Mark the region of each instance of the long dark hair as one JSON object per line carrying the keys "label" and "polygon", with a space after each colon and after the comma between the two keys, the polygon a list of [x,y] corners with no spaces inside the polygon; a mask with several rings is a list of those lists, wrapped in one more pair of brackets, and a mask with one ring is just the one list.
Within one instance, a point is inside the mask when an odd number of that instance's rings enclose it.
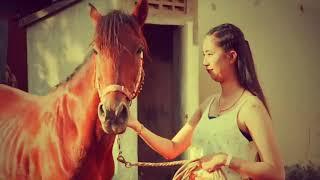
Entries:
{"label": "long dark hair", "polygon": [[257,76],[253,59],[250,47],[248,42],[245,38],[243,32],[239,28],[232,24],[222,24],[213,28],[208,31],[207,35],[212,35],[217,38],[217,45],[225,50],[225,51],[234,50],[237,52],[236,70],[237,76],[241,86],[243,87],[259,98],[261,100],[270,115],[270,112],[263,92],[259,82]]}

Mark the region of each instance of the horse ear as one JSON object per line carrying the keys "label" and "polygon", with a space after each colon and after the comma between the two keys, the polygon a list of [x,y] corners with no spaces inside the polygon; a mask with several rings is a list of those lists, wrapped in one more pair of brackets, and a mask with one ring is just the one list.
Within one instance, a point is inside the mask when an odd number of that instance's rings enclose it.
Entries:
{"label": "horse ear", "polygon": [[90,16],[94,23],[96,25],[101,18],[102,16],[96,8],[90,3],[89,2],[90,10]]}
{"label": "horse ear", "polygon": [[132,14],[137,20],[141,27],[142,26],[143,26],[147,17],[148,13],[148,4],[147,0],[138,0],[137,4]]}

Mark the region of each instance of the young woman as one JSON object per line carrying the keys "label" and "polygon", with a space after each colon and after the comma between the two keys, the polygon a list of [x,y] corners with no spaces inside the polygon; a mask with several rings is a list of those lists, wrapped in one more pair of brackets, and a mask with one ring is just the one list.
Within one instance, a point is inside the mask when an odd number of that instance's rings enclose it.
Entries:
{"label": "young woman", "polygon": [[256,74],[253,60],[248,42],[239,28],[231,24],[223,24],[211,29],[207,34],[203,43],[203,64],[210,77],[221,85],[222,92],[211,96],[199,106],[191,118],[171,140],[163,138],[153,133],[142,125],[138,120],[131,118],[128,125],[137,132],[140,137],[154,150],[167,159],[172,159],[184,152],[189,146],[192,158],[200,158],[200,168],[193,174],[197,180],[210,175],[210,173],[216,170],[221,170],[227,179],[284,179],[285,177],[283,163],[274,134],[270,115],[263,92],[258,81]]}

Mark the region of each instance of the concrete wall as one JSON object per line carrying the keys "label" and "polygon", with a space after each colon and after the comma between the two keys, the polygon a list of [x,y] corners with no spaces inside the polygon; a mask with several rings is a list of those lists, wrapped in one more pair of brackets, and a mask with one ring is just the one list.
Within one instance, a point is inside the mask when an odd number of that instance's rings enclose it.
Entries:
{"label": "concrete wall", "polygon": [[[74,68],[84,60],[85,55],[89,49],[89,45],[93,36],[94,28],[89,16],[89,9],[87,5],[89,1],[83,1],[57,14],[28,27],[27,32],[28,62],[28,68],[29,90],[31,93],[44,94],[55,85],[66,78],[69,74],[73,72]],[[99,1],[93,3],[102,13],[108,11],[107,6]]]}
{"label": "concrete wall", "polygon": [[[199,84],[199,72],[200,70],[198,61],[199,51],[199,46],[194,43],[193,39],[194,29],[193,22],[188,22],[183,26],[181,34],[181,44],[182,50],[181,48],[182,53],[181,53],[183,61],[181,65],[181,80],[180,78],[181,86],[181,101],[182,108],[181,108],[183,112],[182,117],[184,117],[183,124],[185,124],[187,120],[189,120],[192,116],[199,104],[199,96],[197,96],[200,90],[197,84]],[[189,150],[182,156],[186,159],[189,159]]]}
{"label": "concrete wall", "polygon": [[[233,23],[242,29],[251,46],[259,78],[270,106],[271,111],[273,118],[274,128],[281,151],[287,165],[295,163],[305,162],[310,160],[316,163],[320,163],[320,109],[318,104],[320,101],[320,78],[318,71],[320,64],[318,53],[320,45],[320,25],[319,21],[320,13],[320,1],[314,0],[309,0],[301,1],[304,5],[304,13],[301,13],[298,8],[297,1],[287,0],[280,1],[276,0],[198,0],[198,12],[199,36],[200,48],[205,34],[212,27],[224,23]],[[199,94],[201,102],[210,94],[221,91],[215,82],[214,84],[202,67],[200,74]],[[199,64],[202,66],[202,58],[200,55]]]}

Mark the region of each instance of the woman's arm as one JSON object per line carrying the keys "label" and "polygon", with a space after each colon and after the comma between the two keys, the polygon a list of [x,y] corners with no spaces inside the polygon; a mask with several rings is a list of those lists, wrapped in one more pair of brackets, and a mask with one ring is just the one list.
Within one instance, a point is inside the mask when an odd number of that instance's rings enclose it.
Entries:
{"label": "woman's arm", "polygon": [[193,132],[196,126],[202,115],[203,108],[208,104],[209,100],[209,98],[203,103],[202,103],[192,116],[187,122],[171,140],[162,137],[155,134],[146,128],[137,120],[132,119],[128,121],[128,126],[135,130],[138,134],[153,150],[157,152],[165,158],[168,159],[173,159],[182,153],[190,146],[192,139]]}
{"label": "woman's arm", "polygon": [[[253,179],[265,180],[284,180],[285,176],[284,167],[282,159],[280,155],[273,131],[271,119],[262,102],[255,97],[247,101],[243,106],[240,111],[238,115],[238,119],[240,122],[244,122],[257,147],[260,156],[261,162],[252,162],[238,158],[233,156],[230,162],[229,167],[240,174],[244,176],[248,176]],[[226,165],[228,155],[224,153],[217,153],[217,154],[205,156],[206,157],[201,158],[201,162],[202,168],[209,171],[213,171],[218,169]]]}
{"label": "woman's arm", "polygon": [[[191,143],[192,135],[194,128],[190,123],[186,123],[179,131],[171,140],[164,138],[155,134],[146,128],[139,122],[136,119],[135,122],[133,126],[131,126],[138,134],[153,150],[157,152],[162,156],[167,159],[173,159],[179,155],[187,149]],[[197,119],[201,116],[199,110],[197,110],[194,114],[192,118],[193,119]]]}
{"label": "woman's arm", "polygon": [[235,170],[242,174],[248,175],[254,179],[285,179],[284,164],[281,156],[279,150],[273,130],[272,123],[270,116],[262,102],[256,97],[254,97],[249,99],[247,103],[245,103],[239,113],[239,120],[244,122],[258,149],[259,155],[262,162],[255,162],[257,163],[248,162],[236,158],[231,162],[230,167]]}

